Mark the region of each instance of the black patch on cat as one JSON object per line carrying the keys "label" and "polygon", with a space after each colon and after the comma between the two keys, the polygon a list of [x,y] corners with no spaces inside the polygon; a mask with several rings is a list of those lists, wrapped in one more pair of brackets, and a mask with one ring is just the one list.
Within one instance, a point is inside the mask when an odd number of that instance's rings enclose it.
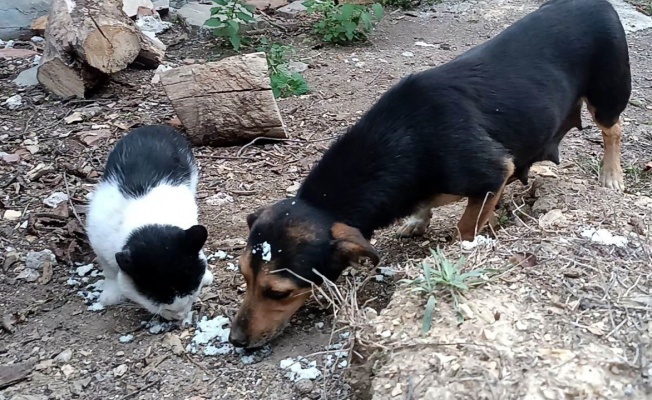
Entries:
{"label": "black patch on cat", "polygon": [[116,260],[122,271],[132,279],[138,292],[153,302],[159,304],[171,304],[176,297],[183,297],[191,294],[197,289],[201,282],[206,269],[206,262],[199,257],[199,252],[206,240],[207,234],[206,228],[200,225],[196,225],[186,230],[169,225],[147,225],[136,230],[131,234],[121,252],[116,254]]}
{"label": "black patch on cat", "polygon": [[136,198],[143,196],[153,188],[164,182],[179,186],[190,182],[193,171],[197,170],[195,160],[190,147],[185,137],[172,127],[164,125],[150,125],[134,129],[119,141],[109,155],[103,179],[117,182],[120,192],[126,197]]}

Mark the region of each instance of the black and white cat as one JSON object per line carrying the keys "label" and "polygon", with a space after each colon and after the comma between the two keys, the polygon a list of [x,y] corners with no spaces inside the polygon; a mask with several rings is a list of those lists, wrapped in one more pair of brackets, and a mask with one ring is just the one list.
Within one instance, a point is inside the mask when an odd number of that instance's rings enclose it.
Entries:
{"label": "black and white cat", "polygon": [[137,303],[149,311],[171,320],[183,319],[187,315],[203,286],[212,284],[213,276],[207,266],[207,260],[202,250],[207,238],[207,229],[198,223],[198,209],[195,198],[199,173],[194,157],[186,139],[172,127],[160,125],[137,127],[119,141],[109,155],[104,175],[93,194],[87,218],[88,237],[106,278],[99,302],[104,306],[116,304],[125,297]]}

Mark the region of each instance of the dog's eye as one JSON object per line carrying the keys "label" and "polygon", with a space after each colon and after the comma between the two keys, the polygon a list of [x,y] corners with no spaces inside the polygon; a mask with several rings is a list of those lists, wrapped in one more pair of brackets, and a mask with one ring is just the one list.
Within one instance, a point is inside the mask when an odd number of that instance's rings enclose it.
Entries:
{"label": "dog's eye", "polygon": [[290,296],[292,292],[293,291],[282,291],[284,292],[275,291],[271,289],[268,289],[264,290],[263,295],[268,298],[274,300],[282,300]]}

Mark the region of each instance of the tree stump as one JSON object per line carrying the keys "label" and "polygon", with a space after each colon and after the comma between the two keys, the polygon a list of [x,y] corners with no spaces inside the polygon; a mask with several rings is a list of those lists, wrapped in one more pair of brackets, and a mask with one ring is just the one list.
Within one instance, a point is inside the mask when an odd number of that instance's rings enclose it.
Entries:
{"label": "tree stump", "polygon": [[232,145],[249,141],[257,137],[286,138],[287,134],[278,107],[271,89],[265,53],[260,52],[239,56],[234,56],[215,62],[205,64],[181,66],[161,73],[161,82],[180,120],[186,128],[189,139],[194,145],[210,145],[215,146]]}
{"label": "tree stump", "polygon": [[53,0],[45,34],[46,42],[44,52],[38,72],[38,80],[45,88],[62,97],[84,97],[88,90],[100,83],[105,76],[124,69],[135,61],[148,68],[156,68],[162,60],[165,48],[141,32],[135,24],[122,10],[122,0]]}

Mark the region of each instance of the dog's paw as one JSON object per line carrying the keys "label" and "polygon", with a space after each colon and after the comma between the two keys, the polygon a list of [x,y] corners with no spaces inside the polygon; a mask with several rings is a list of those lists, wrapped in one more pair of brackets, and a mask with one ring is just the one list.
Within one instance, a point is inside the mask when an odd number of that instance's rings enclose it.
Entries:
{"label": "dog's paw", "polygon": [[399,237],[409,237],[420,236],[424,235],[429,225],[429,221],[424,220],[411,217],[406,219],[402,226],[396,232]]}
{"label": "dog's paw", "polygon": [[622,193],[625,189],[623,174],[621,170],[617,168],[607,169],[606,168],[601,171],[599,179],[601,185],[607,188],[615,190]]}

